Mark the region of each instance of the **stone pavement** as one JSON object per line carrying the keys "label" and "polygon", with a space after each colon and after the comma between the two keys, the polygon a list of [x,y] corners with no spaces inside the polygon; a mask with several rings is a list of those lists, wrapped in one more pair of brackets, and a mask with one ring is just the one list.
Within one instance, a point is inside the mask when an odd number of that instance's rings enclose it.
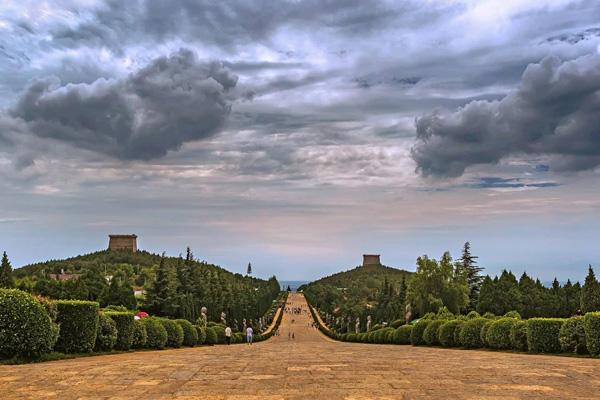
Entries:
{"label": "stone pavement", "polygon": [[[240,399],[488,399],[517,399],[526,398],[549,399],[600,399],[600,360],[579,358],[504,353],[500,352],[334,342],[309,326],[309,313],[298,315],[285,313],[279,336],[258,344],[186,348],[173,350],[138,352],[15,366],[0,366],[0,399]],[[301,294],[292,294],[287,305],[300,306],[307,310],[306,302]],[[295,335],[294,341],[287,337],[292,331]]]}

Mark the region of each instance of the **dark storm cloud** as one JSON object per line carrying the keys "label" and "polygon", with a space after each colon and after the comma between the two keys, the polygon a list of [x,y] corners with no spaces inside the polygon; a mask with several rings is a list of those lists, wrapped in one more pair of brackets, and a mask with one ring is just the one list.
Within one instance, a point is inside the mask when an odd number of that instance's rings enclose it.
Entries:
{"label": "dark storm cloud", "polygon": [[520,154],[549,155],[553,158],[551,165],[554,170],[571,171],[592,169],[600,165],[600,55],[595,54],[564,62],[555,57],[547,57],[538,64],[532,64],[527,67],[518,88],[499,101],[474,101],[452,113],[433,112],[416,119],[417,142],[412,149],[412,156],[417,164],[417,170],[424,176],[461,176],[470,165],[496,163],[506,156]]}
{"label": "dark storm cloud", "polygon": [[560,186],[560,184],[555,182],[526,182],[521,178],[513,178],[491,177],[481,177],[477,181],[469,183],[465,186],[472,188],[479,189],[509,188],[547,188]]}
{"label": "dark storm cloud", "polygon": [[568,33],[552,36],[545,40],[548,42],[565,42],[571,44],[573,44],[596,37],[600,37],[600,27],[586,29],[580,32],[572,33]]}
{"label": "dark storm cloud", "polygon": [[236,85],[237,78],[217,62],[208,63],[200,62],[191,51],[183,49],[167,57],[159,57],[143,68],[120,80],[99,79],[90,84],[70,84],[62,87],[56,79],[38,80],[28,87],[11,111],[12,116],[27,122],[29,131],[37,136],[60,140],[81,148],[98,152],[122,159],[150,159],[163,156],[170,150],[177,150],[183,143],[213,136],[220,130],[230,110],[230,105],[225,94]]}

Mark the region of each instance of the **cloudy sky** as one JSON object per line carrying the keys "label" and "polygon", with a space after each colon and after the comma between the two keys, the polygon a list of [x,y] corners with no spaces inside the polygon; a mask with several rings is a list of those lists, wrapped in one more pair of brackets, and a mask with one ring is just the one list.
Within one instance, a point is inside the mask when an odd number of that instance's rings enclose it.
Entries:
{"label": "cloudy sky", "polygon": [[445,249],[457,256],[463,242],[469,240],[486,271],[493,274],[507,268],[548,279],[583,279],[588,264],[600,265],[600,4],[596,1],[537,0],[355,1],[351,0],[235,1],[8,0],[0,3],[0,250],[6,250],[16,266],[39,260],[69,256],[105,248],[108,233],[137,233],[141,248],[176,255],[190,245],[198,257],[240,272],[250,260],[258,276],[274,274],[283,279],[310,279],[360,264],[362,253],[381,253],[384,264],[413,270],[417,255],[440,256]]}

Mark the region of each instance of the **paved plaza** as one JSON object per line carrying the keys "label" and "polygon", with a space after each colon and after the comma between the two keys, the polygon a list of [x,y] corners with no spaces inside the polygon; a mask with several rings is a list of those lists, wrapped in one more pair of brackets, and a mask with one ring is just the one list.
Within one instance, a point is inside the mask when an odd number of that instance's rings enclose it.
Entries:
{"label": "paved plaza", "polygon": [[[186,348],[172,350],[136,352],[16,366],[0,366],[0,399],[7,399],[265,399],[517,399],[526,398],[549,399],[587,399],[600,398],[600,360],[594,359],[518,354],[498,352],[334,342],[310,327],[310,314],[304,312],[299,315],[286,313],[278,336],[252,346],[240,345]],[[308,308],[302,294],[292,294],[288,303],[290,307]],[[288,339],[288,333],[294,332],[295,339]]]}

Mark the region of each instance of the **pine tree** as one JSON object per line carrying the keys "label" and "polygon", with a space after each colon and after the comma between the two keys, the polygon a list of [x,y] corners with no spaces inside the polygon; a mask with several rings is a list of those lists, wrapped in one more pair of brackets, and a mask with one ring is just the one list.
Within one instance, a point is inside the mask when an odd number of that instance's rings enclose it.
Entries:
{"label": "pine tree", "polygon": [[581,311],[584,313],[600,310],[600,285],[595,276],[593,269],[590,264],[588,274],[581,292]]}
{"label": "pine tree", "polygon": [[252,273],[252,268],[251,263],[249,263],[247,269],[247,275],[251,275]]}
{"label": "pine tree", "polygon": [[480,289],[482,284],[483,278],[480,273],[484,268],[477,266],[477,256],[472,256],[470,248],[470,242],[465,242],[463,249],[462,258],[460,259],[460,263],[466,275],[469,289],[469,301],[466,312],[476,309]]}
{"label": "pine tree", "polygon": [[14,279],[12,275],[12,268],[6,253],[4,251],[0,265],[0,288],[10,288],[14,287]]}
{"label": "pine tree", "polygon": [[164,253],[159,265],[156,271],[156,275],[153,283],[147,291],[146,304],[150,311],[162,316],[176,316],[176,311],[178,307],[175,283],[169,268],[165,263]]}

